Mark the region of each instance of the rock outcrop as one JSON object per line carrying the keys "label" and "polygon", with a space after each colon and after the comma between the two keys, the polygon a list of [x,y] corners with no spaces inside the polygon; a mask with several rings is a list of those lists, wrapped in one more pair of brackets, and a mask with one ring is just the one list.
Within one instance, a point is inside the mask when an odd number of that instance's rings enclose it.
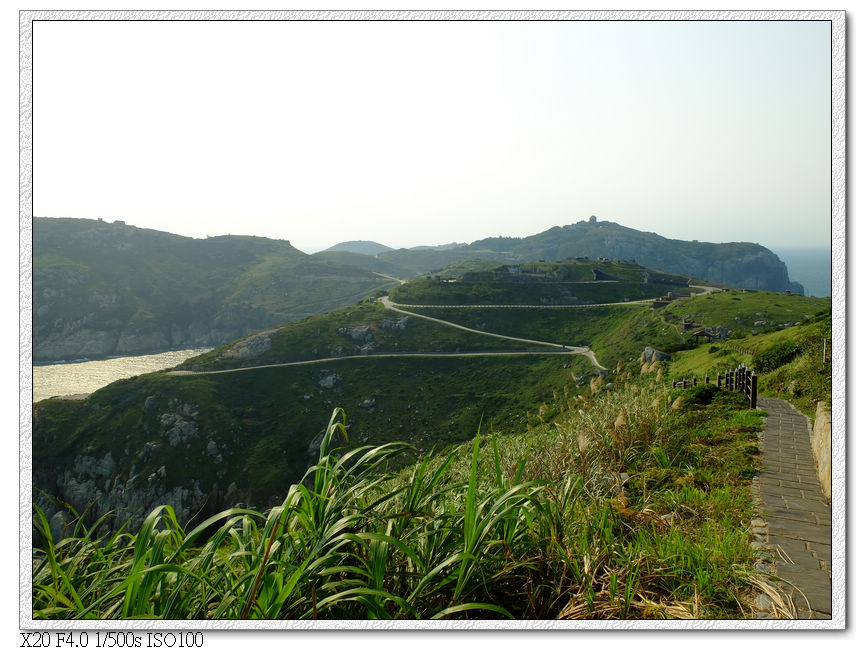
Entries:
{"label": "rock outcrop", "polygon": [[225,359],[244,360],[258,356],[271,349],[273,336],[279,329],[275,328],[241,339],[235,343],[220,355],[220,359]]}
{"label": "rock outcrop", "polygon": [[651,364],[657,362],[671,360],[671,355],[665,352],[655,349],[651,346],[647,346],[640,355],[639,360],[641,364],[647,363]]}
{"label": "rock outcrop", "polygon": [[101,532],[117,530],[125,524],[132,530],[136,530],[153,509],[163,505],[171,506],[181,524],[234,505],[247,496],[236,489],[221,492],[216,485],[208,492],[201,486],[199,478],[169,470],[170,458],[165,454],[194,453],[192,446],[203,447],[203,455],[211,465],[217,467],[216,476],[223,477],[227,449],[200,426],[198,406],[174,398],[160,409],[156,404],[156,397],[148,396],[142,405],[144,411],[154,411],[156,427],[150,434],[153,439],[144,443],[139,449],[128,449],[121,456],[109,451],[101,455],[78,453],[62,466],[40,463],[34,470],[34,485],[45,491],[34,491],[34,501],[46,513],[53,535],[57,538],[72,521],[72,513],[61,504],[68,504],[90,524],[104,514],[111,513]]}

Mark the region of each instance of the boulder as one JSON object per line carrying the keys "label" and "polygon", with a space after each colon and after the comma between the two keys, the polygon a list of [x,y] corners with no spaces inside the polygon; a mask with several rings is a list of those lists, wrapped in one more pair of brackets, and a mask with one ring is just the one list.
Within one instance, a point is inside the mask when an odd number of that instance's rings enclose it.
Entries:
{"label": "boulder", "polygon": [[666,361],[671,359],[671,355],[669,354],[651,347],[652,346],[647,346],[643,351],[639,359],[642,364],[647,362],[652,363],[658,361]]}

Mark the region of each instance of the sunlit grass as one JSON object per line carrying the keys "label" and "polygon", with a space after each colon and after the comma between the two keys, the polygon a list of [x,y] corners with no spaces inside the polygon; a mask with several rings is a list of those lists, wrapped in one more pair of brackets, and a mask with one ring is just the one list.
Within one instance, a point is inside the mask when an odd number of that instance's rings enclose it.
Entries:
{"label": "sunlit grass", "polygon": [[335,410],[320,446],[318,461],[291,487],[281,505],[266,512],[232,508],[186,532],[167,505],[152,511],[138,531],[99,535],[102,521],[86,529],[80,522],[68,538],[53,541],[49,524],[37,508],[34,519],[39,545],[34,554],[33,612],[35,618],[287,618],[291,619],[590,618],[677,618],[740,617],[747,608],[744,596],[754,583],[748,529],[751,514],[748,481],[759,414],[748,410],[731,394],[704,388],[671,392],[646,378],[634,384],[623,371],[607,378],[608,388],[578,396],[565,386],[546,406],[544,421],[518,435],[497,436],[482,425],[473,441],[442,455],[427,455],[406,466],[403,457],[415,451],[405,443],[351,449],[339,446],[346,435],[343,411]]}

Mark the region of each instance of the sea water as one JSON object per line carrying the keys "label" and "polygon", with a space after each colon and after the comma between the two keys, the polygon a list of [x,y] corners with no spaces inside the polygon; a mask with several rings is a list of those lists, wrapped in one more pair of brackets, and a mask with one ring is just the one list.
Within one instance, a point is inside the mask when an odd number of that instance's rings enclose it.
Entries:
{"label": "sea water", "polygon": [[831,250],[827,248],[786,247],[774,247],[770,248],[787,264],[789,280],[801,283],[805,289],[805,295],[815,297],[827,297],[831,295]]}
{"label": "sea water", "polygon": [[210,348],[197,348],[171,351],[155,354],[119,357],[100,360],[84,360],[61,363],[38,365],[33,366],[33,402],[55,396],[73,396],[82,397],[117,380],[174,367],[189,358],[207,352]]}

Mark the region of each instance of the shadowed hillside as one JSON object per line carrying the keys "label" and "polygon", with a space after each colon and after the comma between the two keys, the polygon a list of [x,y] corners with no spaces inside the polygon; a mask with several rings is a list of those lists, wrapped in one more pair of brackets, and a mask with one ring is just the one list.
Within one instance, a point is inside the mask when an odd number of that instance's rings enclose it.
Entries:
{"label": "shadowed hillside", "polygon": [[152,352],[179,347],[202,347],[222,344],[251,332],[351,304],[378,288],[392,286],[395,281],[342,262],[306,255],[286,241],[231,235],[200,240],[116,223],[91,220],[35,218],[34,223],[33,289],[34,331],[34,361],[41,361]]}

